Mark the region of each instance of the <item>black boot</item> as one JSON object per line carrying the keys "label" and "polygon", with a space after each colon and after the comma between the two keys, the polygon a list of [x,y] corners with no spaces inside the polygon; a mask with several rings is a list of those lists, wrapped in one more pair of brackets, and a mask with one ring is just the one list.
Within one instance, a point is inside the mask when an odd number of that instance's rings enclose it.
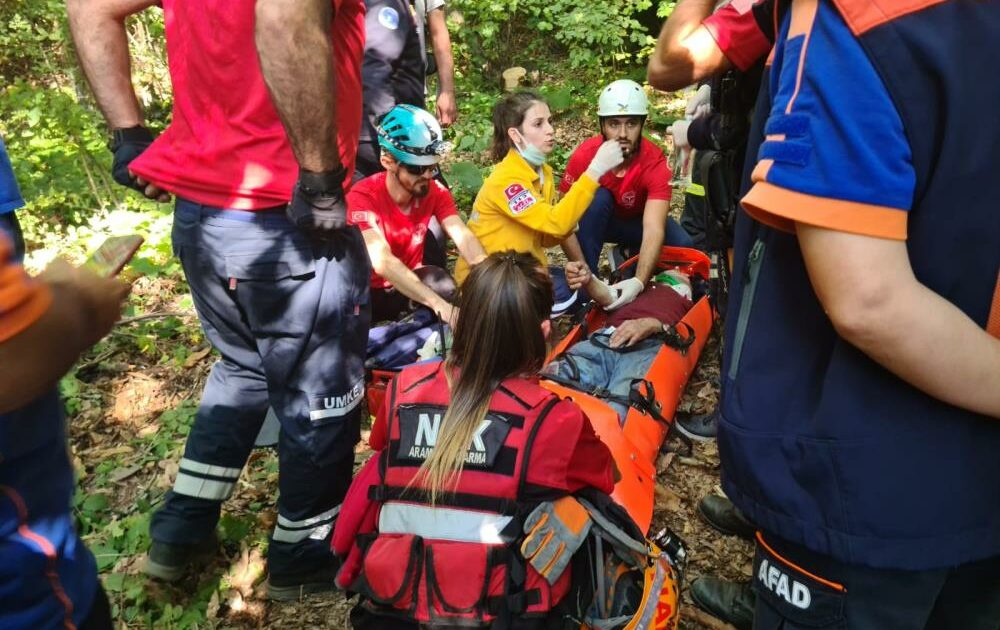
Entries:
{"label": "black boot", "polygon": [[698,508],[705,520],[714,528],[725,535],[736,536],[752,541],[755,535],[756,528],[743,515],[727,498],[714,495],[706,495],[699,503]]}
{"label": "black boot", "polygon": [[741,630],[752,630],[753,616],[755,604],[755,596],[749,582],[737,583],[711,577],[702,577],[691,583],[690,592],[694,603],[701,609]]}

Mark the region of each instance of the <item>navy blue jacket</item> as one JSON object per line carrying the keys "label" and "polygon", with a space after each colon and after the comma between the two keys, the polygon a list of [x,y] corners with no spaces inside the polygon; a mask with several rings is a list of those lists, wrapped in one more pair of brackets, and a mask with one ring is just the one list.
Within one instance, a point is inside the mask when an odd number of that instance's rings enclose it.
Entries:
{"label": "navy blue jacket", "polygon": [[769,85],[758,113],[767,117],[753,187],[737,222],[734,278],[726,333],[720,449],[724,489],[740,509],[763,530],[850,564],[912,570],[948,567],[1000,554],[1000,422],[938,401],[894,376],[837,334],[812,289],[792,226],[794,220],[884,238],[905,240],[916,278],[995,336],[1000,272],[1000,179],[993,173],[1000,160],[1000,119],[981,113],[1000,100],[1000,84],[981,75],[982,59],[1000,58],[1000,2],[942,1],[916,4],[889,0],[796,0],[783,20]]}

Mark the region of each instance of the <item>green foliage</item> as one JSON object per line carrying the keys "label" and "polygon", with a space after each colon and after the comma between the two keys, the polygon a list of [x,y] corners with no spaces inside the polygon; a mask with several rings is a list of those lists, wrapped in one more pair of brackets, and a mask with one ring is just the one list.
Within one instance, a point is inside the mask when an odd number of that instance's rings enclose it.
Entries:
{"label": "green foliage", "polygon": [[60,75],[68,65],[65,43],[67,39],[64,4],[63,0],[6,0],[0,4],[0,84],[9,84],[16,78],[46,78],[50,81]]}
{"label": "green foliage", "polygon": [[452,11],[453,34],[458,54],[472,67],[494,71],[510,65],[529,65],[537,58],[565,57],[572,68],[598,67],[617,70],[626,64],[640,60],[648,52],[659,21],[671,12],[676,2],[664,0],[612,0],[596,3],[581,3],[574,0],[454,0],[448,4]]}

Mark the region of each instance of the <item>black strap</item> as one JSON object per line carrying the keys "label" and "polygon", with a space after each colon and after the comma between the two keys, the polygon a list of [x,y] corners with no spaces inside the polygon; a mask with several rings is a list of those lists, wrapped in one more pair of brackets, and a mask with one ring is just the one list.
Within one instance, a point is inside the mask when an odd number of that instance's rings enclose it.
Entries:
{"label": "black strap", "polygon": [[[650,381],[643,379],[633,379],[630,384],[630,405],[648,415],[657,421],[667,426],[668,430],[666,438],[668,440],[676,438],[684,445],[685,449],[683,454],[690,457],[693,452],[693,443],[691,439],[677,429],[676,423],[663,417],[661,413],[662,407],[656,399],[654,386]],[[638,387],[645,383],[645,393],[641,392]]]}
{"label": "black strap", "polygon": [[572,321],[574,325],[579,326],[582,332],[582,335],[585,339],[589,334],[587,322],[587,316],[595,307],[596,303],[592,298],[572,316]]}
{"label": "black strap", "polygon": [[525,486],[527,478],[527,472],[533,449],[535,438],[546,417],[551,410],[561,399],[557,396],[553,395],[541,410],[533,425],[525,442],[523,450],[520,477],[518,484],[517,498],[521,499],[524,495]]}
{"label": "black strap", "polygon": [[[694,343],[696,339],[696,333],[694,328],[686,322],[682,320],[671,326],[667,326],[663,334],[663,340],[666,345],[676,350],[682,355],[686,355],[688,350]],[[686,336],[681,336],[677,330],[682,326],[687,330]]]}

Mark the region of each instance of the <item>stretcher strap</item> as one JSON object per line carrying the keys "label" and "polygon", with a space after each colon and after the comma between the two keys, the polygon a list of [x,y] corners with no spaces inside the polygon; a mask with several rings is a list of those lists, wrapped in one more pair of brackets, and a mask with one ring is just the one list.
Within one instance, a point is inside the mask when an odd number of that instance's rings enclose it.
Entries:
{"label": "stretcher strap", "polygon": [[[667,440],[677,438],[684,446],[684,456],[691,456],[693,452],[693,442],[689,437],[678,430],[674,422],[663,417],[661,413],[662,408],[655,396],[655,390],[652,382],[644,379],[632,379],[630,386],[630,405],[668,427]],[[645,384],[646,393],[639,392],[640,384]]]}

